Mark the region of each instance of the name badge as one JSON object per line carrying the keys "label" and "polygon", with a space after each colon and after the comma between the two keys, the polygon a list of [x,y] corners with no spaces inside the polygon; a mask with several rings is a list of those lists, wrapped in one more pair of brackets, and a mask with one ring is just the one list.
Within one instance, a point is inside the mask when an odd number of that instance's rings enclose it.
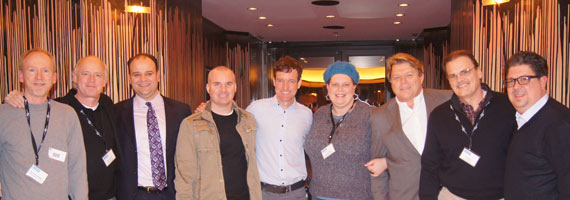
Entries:
{"label": "name badge", "polygon": [[478,155],[466,148],[464,148],[462,152],[459,157],[459,158],[467,163],[473,167],[475,167],[480,157],[479,155]]}
{"label": "name badge", "polygon": [[110,149],[102,158],[104,162],[107,167],[114,161],[116,157],[112,149]]}
{"label": "name badge", "polygon": [[44,184],[43,183],[46,179],[48,175],[48,174],[35,165],[32,165],[28,171],[26,172],[26,176],[30,177],[31,178],[40,184]]}
{"label": "name badge", "polygon": [[321,150],[321,153],[323,157],[323,159],[325,159],[334,153],[335,153],[335,150],[333,144],[331,143]]}
{"label": "name badge", "polygon": [[55,149],[50,147],[48,153],[48,154],[50,158],[58,161],[63,162],[65,161],[66,155],[67,153],[63,151]]}

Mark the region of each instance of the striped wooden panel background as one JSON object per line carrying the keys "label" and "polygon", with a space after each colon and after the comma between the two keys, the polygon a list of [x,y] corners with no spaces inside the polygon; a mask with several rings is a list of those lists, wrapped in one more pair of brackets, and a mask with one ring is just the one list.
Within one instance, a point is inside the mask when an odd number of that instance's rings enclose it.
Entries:
{"label": "striped wooden panel background", "polygon": [[441,41],[441,44],[437,44],[430,43],[426,45],[423,49],[424,55],[423,54],[424,74],[424,83],[423,85],[425,88],[448,89],[448,84],[445,75],[442,70],[443,56],[449,53],[449,41]]}
{"label": "striped wooden panel background", "polygon": [[569,3],[560,3],[556,0],[516,0],[501,6],[481,6],[481,0],[476,0],[473,12],[473,52],[482,67],[484,75],[483,82],[488,83],[491,88],[498,91],[505,91],[502,82],[504,75],[503,67],[507,58],[519,51],[532,51],[541,55],[546,59],[549,66],[549,80],[548,87],[551,97],[570,107],[570,84],[568,79],[570,75],[569,64],[570,55],[569,36],[570,30],[568,19],[570,8]]}
{"label": "striped wooden panel background", "polygon": [[[87,0],[76,1],[66,0],[38,0],[29,6],[26,1],[18,1],[14,4],[10,1],[3,1],[0,8],[1,16],[0,23],[4,25],[0,31],[0,48],[2,80],[0,82],[0,101],[10,90],[22,90],[17,78],[18,59],[27,50],[34,48],[43,48],[52,53],[55,57],[58,74],[58,82],[50,95],[55,97],[64,96],[72,86],[71,81],[72,70],[79,58],[89,55],[99,56],[106,64],[109,74],[109,83],[105,92],[116,101],[124,100],[132,95],[127,78],[126,61],[133,55],[140,52],[144,52],[156,56],[161,67],[160,89],[163,94],[169,94],[166,86],[168,85],[166,61],[166,22],[165,7],[166,1],[149,0],[151,14],[141,14],[125,13],[123,8],[113,7],[109,0],[101,0],[95,3]],[[127,4],[127,1],[122,2],[118,4]]]}

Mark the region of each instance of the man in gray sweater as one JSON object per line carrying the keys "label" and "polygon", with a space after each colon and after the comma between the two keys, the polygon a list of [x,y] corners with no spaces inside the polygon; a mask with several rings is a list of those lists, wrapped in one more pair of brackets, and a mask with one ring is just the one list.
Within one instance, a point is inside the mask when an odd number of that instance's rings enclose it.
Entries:
{"label": "man in gray sweater", "polygon": [[0,105],[0,181],[2,185],[2,197],[6,199],[70,199],[88,199],[88,195],[85,152],[81,129],[77,116],[73,109],[67,105],[51,101],[47,97],[49,92],[57,78],[54,59],[49,52],[41,49],[34,49],[24,54],[19,64],[18,77],[24,87],[25,109],[18,109],[6,104]]}

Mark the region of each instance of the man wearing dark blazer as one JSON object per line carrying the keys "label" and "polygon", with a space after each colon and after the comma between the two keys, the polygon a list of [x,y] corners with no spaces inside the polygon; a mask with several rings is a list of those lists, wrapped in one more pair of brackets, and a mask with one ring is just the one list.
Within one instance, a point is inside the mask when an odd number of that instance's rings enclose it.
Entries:
{"label": "man wearing dark blazer", "polygon": [[554,99],[549,97],[546,87],[548,80],[548,72],[546,60],[536,53],[530,52],[519,52],[511,57],[506,64],[506,78],[505,83],[510,101],[517,111],[515,115],[517,122],[518,128],[513,135],[508,151],[506,164],[505,185],[505,199],[527,200],[536,199],[546,200],[565,199],[570,199],[570,160],[568,156],[570,152],[570,110]]}
{"label": "man wearing dark blazer", "polygon": [[159,77],[157,60],[152,55],[144,54],[138,54],[129,60],[128,64],[129,70],[129,81],[136,95],[115,105],[118,117],[119,140],[122,147],[121,183],[119,189],[119,199],[131,200],[135,199],[139,200],[148,199],[158,200],[165,199],[175,199],[174,176],[174,156],[179,128],[181,121],[192,113],[189,106],[180,102],[161,96],[158,90],[158,83]]}
{"label": "man wearing dark blazer", "polygon": [[[381,107],[374,110],[370,118],[372,132],[371,137],[371,153],[373,160],[367,164],[372,175],[372,191],[376,200],[383,199],[414,200],[419,199],[418,195],[421,166],[421,155],[425,141],[428,116],[433,109],[442,103],[450,99],[451,95],[450,91],[428,89],[422,89],[423,77],[423,66],[421,62],[409,54],[399,53],[389,58],[386,73],[396,97]],[[387,172],[382,172],[387,168]]]}

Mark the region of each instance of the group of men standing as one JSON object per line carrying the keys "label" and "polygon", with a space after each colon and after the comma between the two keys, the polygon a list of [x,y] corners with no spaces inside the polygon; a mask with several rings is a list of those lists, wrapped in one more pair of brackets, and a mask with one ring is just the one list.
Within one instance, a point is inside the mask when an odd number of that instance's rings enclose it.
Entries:
{"label": "group of men standing", "polygon": [[[216,67],[209,73],[206,87],[210,100],[201,111],[192,115],[189,106],[162,96],[158,92],[159,66],[156,58],[148,54],[137,54],[128,61],[128,79],[135,93],[133,97],[116,104],[102,92],[108,80],[105,64],[98,57],[88,56],[79,60],[72,74],[74,88],[65,96],[52,101],[47,97],[57,78],[54,59],[50,53],[41,49],[33,49],[24,54],[19,64],[18,77],[24,88],[23,94],[12,92],[5,100],[12,105],[0,104],[0,175],[3,197],[7,199],[271,199],[306,199],[307,170],[303,145],[312,123],[312,112],[294,99],[301,84],[302,67],[298,61],[288,56],[279,59],[273,67],[274,97],[254,101],[244,110],[233,101],[236,90],[236,76],[230,69],[223,66]],[[547,95],[548,70],[545,59],[532,52],[519,52],[509,59],[505,67],[507,95],[493,91],[481,81],[482,71],[472,54],[462,50],[450,53],[444,61],[444,71],[453,92],[422,88],[424,77],[422,63],[409,54],[399,53],[388,59],[386,73],[396,97],[373,112],[370,118],[372,160],[365,164],[373,175],[372,188],[376,199],[570,199],[570,160],[564,158],[570,153],[570,110]]]}
{"label": "group of men standing", "polygon": [[546,60],[534,52],[520,52],[512,56],[506,63],[504,85],[507,90],[507,95],[490,90],[487,85],[481,82],[483,73],[476,60],[470,52],[458,49],[445,57],[443,69],[454,94],[422,88],[423,76],[423,66],[418,60],[408,54],[398,53],[388,59],[387,74],[396,97],[371,114],[372,134],[372,164],[371,170],[373,177],[372,182],[375,199],[450,199],[570,199],[570,160],[565,157],[570,151],[570,113],[569,109],[547,95],[548,72]]}
{"label": "group of men standing", "polygon": [[275,97],[254,102],[247,109],[250,113],[238,107],[233,100],[236,90],[236,76],[229,68],[222,66],[216,67],[209,73],[206,89],[211,98],[204,111],[191,116],[191,109],[183,103],[161,96],[158,90],[159,66],[156,58],[148,54],[137,54],[128,61],[128,79],[135,94],[132,98],[113,104],[110,98],[102,93],[108,79],[106,66],[98,57],[90,56],[80,59],[73,72],[73,87],[66,96],[52,101],[48,97],[49,92],[56,82],[57,77],[54,58],[49,52],[41,49],[33,49],[24,54],[19,65],[18,76],[24,88],[23,94],[15,90],[6,97],[7,104],[0,105],[0,179],[5,199],[232,199],[259,199],[263,198],[306,199],[305,180],[307,176],[303,144],[312,122],[312,112],[297,102],[294,95],[300,86],[301,64],[291,57],[284,57],[275,64],[274,83],[276,90]]}

